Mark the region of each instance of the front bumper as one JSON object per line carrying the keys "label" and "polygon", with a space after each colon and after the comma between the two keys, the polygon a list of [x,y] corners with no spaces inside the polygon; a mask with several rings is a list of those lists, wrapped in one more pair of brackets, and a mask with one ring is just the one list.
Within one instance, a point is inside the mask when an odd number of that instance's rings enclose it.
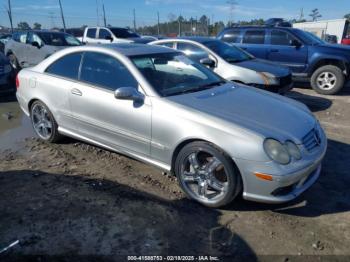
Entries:
{"label": "front bumper", "polygon": [[[327,143],[325,139],[319,149],[311,155],[309,157],[298,169],[294,169],[294,165],[281,166],[273,162],[261,162],[259,163],[251,161],[234,159],[241,173],[244,185],[243,196],[244,199],[258,202],[269,203],[283,203],[294,199],[313,185],[319,177],[321,172],[321,163],[325,155],[327,147]],[[260,172],[272,175],[272,181],[263,180],[256,177],[254,172]]]}
{"label": "front bumper", "polygon": [[283,95],[292,89],[294,84],[292,79],[292,75],[291,74],[284,77],[279,78],[278,80],[279,84],[272,84],[268,85],[264,84],[248,84],[251,86],[268,91],[279,94]]}

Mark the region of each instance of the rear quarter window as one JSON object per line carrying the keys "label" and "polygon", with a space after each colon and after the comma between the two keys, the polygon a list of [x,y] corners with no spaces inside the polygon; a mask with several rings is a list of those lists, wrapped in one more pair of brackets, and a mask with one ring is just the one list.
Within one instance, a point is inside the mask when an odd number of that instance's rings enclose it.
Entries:
{"label": "rear quarter window", "polygon": [[79,71],[80,64],[82,56],[82,53],[72,53],[74,54],[69,54],[57,60],[50,65],[45,71],[46,73],[54,75],[61,77],[77,80],[78,79]]}

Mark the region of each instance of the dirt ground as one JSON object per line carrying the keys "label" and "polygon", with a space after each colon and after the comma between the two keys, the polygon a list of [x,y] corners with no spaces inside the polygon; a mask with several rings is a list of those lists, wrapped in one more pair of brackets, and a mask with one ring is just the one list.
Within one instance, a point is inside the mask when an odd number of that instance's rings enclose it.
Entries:
{"label": "dirt ground", "polygon": [[178,186],[175,178],[164,174],[159,170],[129,158],[69,139],[60,144],[46,144],[35,138],[28,119],[21,113],[16,102],[9,98],[0,103],[0,250],[19,239],[19,243],[0,255],[0,260],[67,261],[127,261],[127,256],[140,255],[188,255],[216,256],[222,261],[239,261],[243,259],[267,261],[296,261],[309,260],[350,261],[350,176],[348,170],[350,163],[350,88],[338,96],[321,96],[308,89],[296,88],[287,95],[307,104],[324,127],[329,139],[329,146],[320,179],[313,187],[293,202],[281,205],[265,205],[238,199],[225,209],[209,209],[187,199]]}

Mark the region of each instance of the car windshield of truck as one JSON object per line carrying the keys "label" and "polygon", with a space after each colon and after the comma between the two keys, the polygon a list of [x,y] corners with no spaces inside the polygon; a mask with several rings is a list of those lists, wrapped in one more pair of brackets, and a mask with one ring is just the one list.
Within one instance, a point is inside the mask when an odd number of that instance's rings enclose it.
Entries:
{"label": "car windshield of truck", "polygon": [[325,42],[321,39],[315,35],[311,33],[306,31],[298,30],[298,35],[303,41],[305,43],[309,45],[315,45],[324,44]]}
{"label": "car windshield of truck", "polygon": [[236,47],[220,41],[216,41],[212,41],[204,42],[203,44],[222,58],[226,61],[230,63],[236,63],[253,59],[253,56],[252,56],[240,49]]}
{"label": "car windshield of truck", "polygon": [[130,57],[133,62],[139,70],[160,96],[170,96],[196,92],[214,87],[227,82],[215,74],[204,66],[191,60],[181,53],[162,53],[160,54],[153,54],[138,56],[134,56]]}
{"label": "car windshield of truck", "polygon": [[52,32],[44,32],[46,33],[39,32],[38,35],[46,45],[55,46],[77,46],[81,45],[80,41],[78,40],[74,37],[68,34]]}
{"label": "car windshield of truck", "polygon": [[119,28],[109,28],[112,32],[117,38],[139,38],[140,36],[136,33],[129,29]]}

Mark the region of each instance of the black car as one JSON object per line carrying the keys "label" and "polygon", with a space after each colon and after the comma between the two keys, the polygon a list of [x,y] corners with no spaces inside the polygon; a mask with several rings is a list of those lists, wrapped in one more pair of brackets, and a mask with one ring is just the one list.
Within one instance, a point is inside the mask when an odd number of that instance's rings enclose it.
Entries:
{"label": "black car", "polygon": [[0,96],[4,94],[8,94],[13,92],[15,91],[14,78],[14,73],[9,61],[4,55],[3,53],[0,53]]}

